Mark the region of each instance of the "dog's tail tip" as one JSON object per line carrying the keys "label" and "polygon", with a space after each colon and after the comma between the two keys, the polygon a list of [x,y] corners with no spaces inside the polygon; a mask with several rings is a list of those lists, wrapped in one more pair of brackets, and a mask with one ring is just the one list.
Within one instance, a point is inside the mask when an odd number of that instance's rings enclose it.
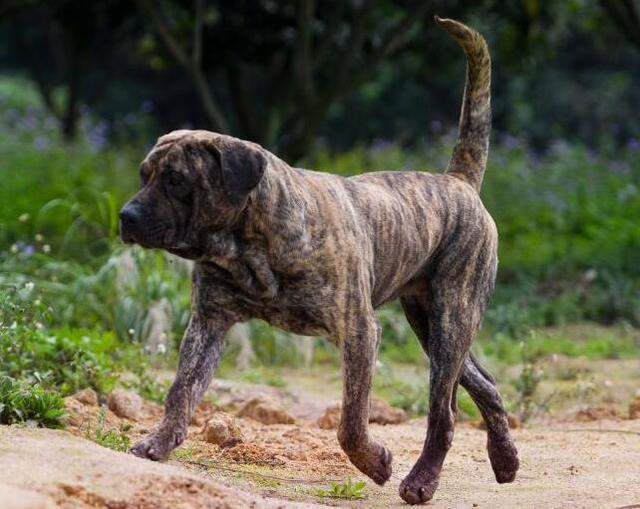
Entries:
{"label": "dog's tail tip", "polygon": [[491,74],[491,62],[489,50],[486,41],[480,33],[460,22],[452,19],[442,18],[436,15],[435,22],[449,33],[458,43],[464,51],[467,59],[467,76],[459,127],[459,136],[447,172],[463,179],[473,186],[476,190],[480,189],[487,161],[491,118],[490,96]]}

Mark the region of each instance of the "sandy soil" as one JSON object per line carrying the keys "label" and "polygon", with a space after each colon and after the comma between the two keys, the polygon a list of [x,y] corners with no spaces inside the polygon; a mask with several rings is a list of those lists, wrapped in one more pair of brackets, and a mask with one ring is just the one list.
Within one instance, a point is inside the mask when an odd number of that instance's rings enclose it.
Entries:
{"label": "sandy soil", "polygon": [[[399,483],[419,454],[424,436],[424,420],[418,419],[400,425],[386,426],[372,425],[372,434],[390,447],[394,454],[394,475],[386,486],[380,488],[368,480],[363,501],[337,500],[314,495],[316,489],[329,487],[331,480],[364,479],[350,464],[337,445],[334,431],[320,429],[305,421],[290,425],[264,425],[248,419],[238,419],[246,443],[224,450],[202,441],[199,426],[191,427],[188,441],[164,464],[155,463],[105,449],[84,439],[85,427],[97,412],[97,407],[88,407],[81,417],[82,426],[69,428],[79,436],[67,432],[1,426],[0,431],[0,505],[3,509],[26,508],[102,508],[106,509],[288,507],[328,505],[358,507],[405,507],[397,493]],[[445,466],[440,487],[429,507],[440,508],[477,507],[495,508],[582,507],[622,507],[640,503],[640,420],[603,420],[585,423],[553,423],[514,431],[522,464],[516,483],[499,486],[494,480],[484,447],[485,433],[467,424],[460,424]],[[157,416],[157,408],[149,406],[142,421],[134,424],[132,438],[144,433]],[[199,410],[200,420],[216,410],[211,405]],[[118,418],[110,414],[106,423],[118,425]]]}

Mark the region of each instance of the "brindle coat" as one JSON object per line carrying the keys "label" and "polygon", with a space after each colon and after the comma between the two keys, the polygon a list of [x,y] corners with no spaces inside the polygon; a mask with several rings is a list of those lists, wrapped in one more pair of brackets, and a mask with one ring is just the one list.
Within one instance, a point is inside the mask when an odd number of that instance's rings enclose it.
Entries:
{"label": "brindle coat", "polygon": [[431,362],[429,422],[426,440],[419,459],[400,487],[400,497],[412,504],[432,499],[443,462],[453,437],[458,382],[467,389],[479,408],[487,425],[489,457],[498,482],[512,482],[518,468],[517,452],[509,434],[506,414],[493,379],[469,352],[494,285],[497,263],[497,231],[478,194],[487,158],[490,123],[490,60],[486,43],[478,33],[457,22],[435,18],[458,41],[467,54],[467,80],[460,122],[460,135],[447,173],[377,172],[349,178],[293,168],[258,145],[206,131],[176,131],[160,138],[141,166],[142,190],[121,210],[122,240],[169,251],[194,261],[191,320],[182,341],[177,376],[168,394],[164,418],[159,428],[133,447],[134,455],[160,460],[184,440],[191,413],[209,384],[221,354],[225,334],[233,323],[258,318],[297,334],[327,336],[342,349],[344,377],[342,414],[337,440],[354,465],[380,485],[391,476],[391,452],[371,438],[367,430],[370,392],[381,330],[373,309],[397,297]]}

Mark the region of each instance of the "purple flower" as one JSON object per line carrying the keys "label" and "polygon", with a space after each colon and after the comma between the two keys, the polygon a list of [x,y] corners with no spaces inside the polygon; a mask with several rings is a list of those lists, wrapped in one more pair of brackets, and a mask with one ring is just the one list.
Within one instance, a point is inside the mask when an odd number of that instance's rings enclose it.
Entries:
{"label": "purple flower", "polygon": [[608,169],[611,173],[621,175],[626,175],[630,174],[631,170],[629,163],[625,161],[614,160],[608,163]]}
{"label": "purple flower", "polygon": [[632,138],[628,140],[627,145],[628,148],[633,151],[640,151],[640,140],[636,138]]}
{"label": "purple flower", "polygon": [[501,143],[506,149],[511,150],[518,148],[519,144],[520,144],[518,138],[515,137],[507,133],[505,133],[501,138]]}
{"label": "purple flower", "polygon": [[43,136],[39,136],[34,139],[33,144],[35,148],[39,151],[44,151],[48,149],[51,145],[50,140],[47,138]]}
{"label": "purple flower", "polygon": [[152,101],[150,100],[146,100],[142,102],[141,106],[141,110],[145,113],[151,113],[154,109],[154,105]]}

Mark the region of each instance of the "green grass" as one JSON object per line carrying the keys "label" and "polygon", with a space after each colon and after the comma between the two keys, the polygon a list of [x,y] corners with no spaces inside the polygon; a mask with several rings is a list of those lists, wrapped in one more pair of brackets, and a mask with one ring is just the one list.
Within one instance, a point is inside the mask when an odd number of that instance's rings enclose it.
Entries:
{"label": "green grass", "polygon": [[111,429],[106,429],[105,422],[106,412],[105,408],[101,408],[98,417],[98,426],[94,431],[88,430],[85,437],[104,447],[121,452],[128,452],[131,446],[131,441],[127,434],[131,425],[123,424],[119,430]]}
{"label": "green grass", "polygon": [[531,332],[519,341],[505,335],[497,334],[491,339],[482,341],[480,345],[484,354],[508,364],[519,364],[522,360],[522,352],[526,349],[528,357],[539,357],[557,354],[573,357],[585,357],[589,359],[610,359],[637,358],[640,346],[632,334],[611,334],[604,336],[591,336],[585,339],[579,339],[563,335],[555,335],[551,336],[540,332]]}

